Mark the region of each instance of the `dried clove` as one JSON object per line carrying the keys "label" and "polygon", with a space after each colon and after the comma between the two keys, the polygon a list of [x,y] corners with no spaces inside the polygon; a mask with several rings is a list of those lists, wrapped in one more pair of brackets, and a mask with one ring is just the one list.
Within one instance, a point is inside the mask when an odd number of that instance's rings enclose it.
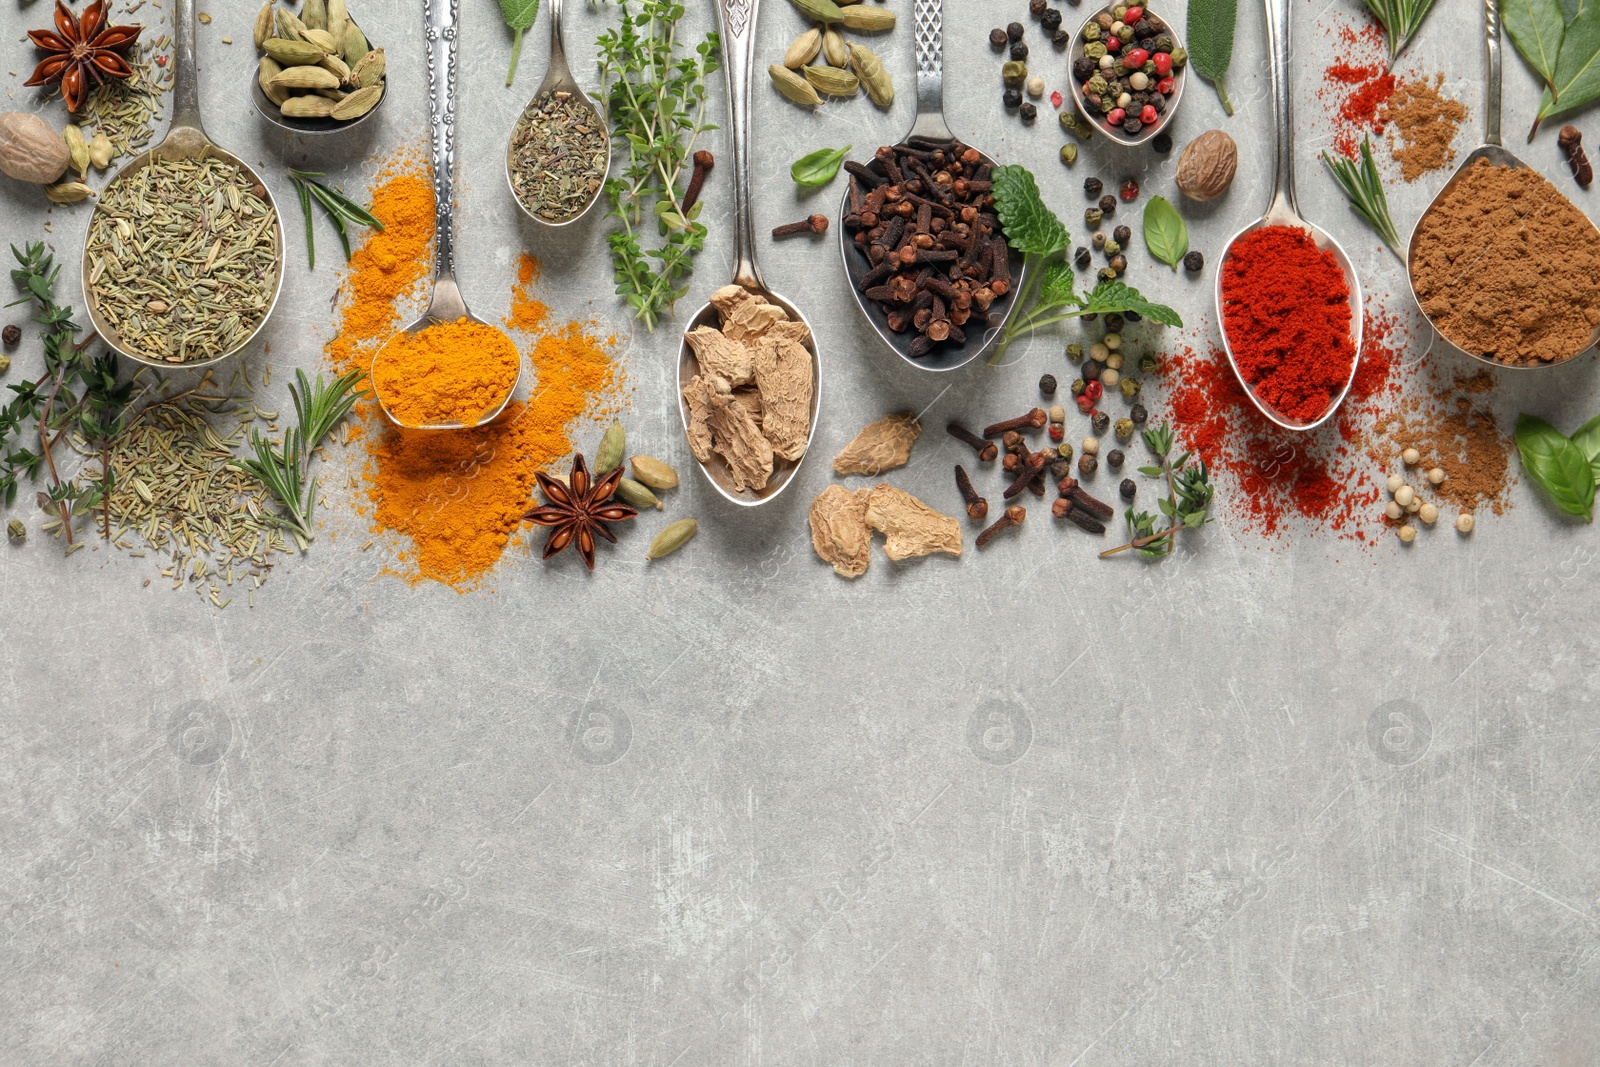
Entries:
{"label": "dried clove", "polygon": [[962,466],[958,464],[954,468],[955,478],[958,490],[966,506],[967,513],[972,520],[981,521],[986,517],[988,510],[987,501],[976,492],[967,474]]}
{"label": "dried clove", "polygon": [[1067,497],[1061,497],[1052,506],[1052,513],[1059,518],[1066,518],[1087,532],[1095,534],[1105,534],[1106,526],[1096,517],[1077,505],[1075,501]]}
{"label": "dried clove", "polygon": [[1004,492],[1003,497],[1009,500],[1027,488],[1044,470],[1049,456],[1048,452],[1033,452],[1022,458],[1018,466],[1018,472],[1014,481]]}
{"label": "dried clove", "polygon": [[714,157],[710,151],[701,149],[695,152],[693,158],[693,171],[682,202],[682,210],[686,214],[698,201],[706,175],[714,166]]}
{"label": "dried clove", "polygon": [[1078,506],[1102,519],[1110,519],[1114,514],[1114,507],[1099,500],[1090,494],[1074,479],[1067,477],[1060,480],[1057,487],[1063,498],[1070,499]]}
{"label": "dried clove", "polygon": [[946,428],[949,435],[973,447],[977,454],[977,459],[981,462],[992,462],[998,455],[998,447],[993,441],[986,441],[959,424],[951,421]]}
{"label": "dried clove", "polygon": [[1043,408],[1035,407],[1025,414],[1013,419],[1003,421],[986,427],[982,436],[987,438],[1002,434],[1007,431],[1028,428],[1042,428],[1047,423],[1047,414]]}
{"label": "dried clove", "polygon": [[826,216],[821,214],[812,214],[809,218],[792,223],[778,226],[771,231],[772,239],[778,239],[803,234],[822,234],[827,230],[828,220]]}
{"label": "dried clove", "polygon": [[980,550],[984,548],[1002,531],[1018,526],[1025,520],[1026,510],[1018,505],[1011,505],[1006,510],[1004,514],[992,525],[979,533],[976,539],[976,547]]}
{"label": "dried clove", "polygon": [[1591,165],[1581,144],[1581,132],[1573,126],[1567,125],[1559,131],[1557,144],[1563,153],[1576,182],[1582,188],[1587,189],[1593,181],[1593,171]]}

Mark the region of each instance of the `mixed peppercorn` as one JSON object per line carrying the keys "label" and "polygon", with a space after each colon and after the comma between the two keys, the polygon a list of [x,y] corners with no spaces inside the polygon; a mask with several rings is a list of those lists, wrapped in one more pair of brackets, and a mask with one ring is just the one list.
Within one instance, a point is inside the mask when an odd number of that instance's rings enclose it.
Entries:
{"label": "mixed peppercorn", "polygon": [[1108,129],[1131,137],[1162,120],[1188,57],[1164,21],[1139,6],[1117,5],[1101,12],[1083,28],[1072,62],[1072,75],[1086,111]]}

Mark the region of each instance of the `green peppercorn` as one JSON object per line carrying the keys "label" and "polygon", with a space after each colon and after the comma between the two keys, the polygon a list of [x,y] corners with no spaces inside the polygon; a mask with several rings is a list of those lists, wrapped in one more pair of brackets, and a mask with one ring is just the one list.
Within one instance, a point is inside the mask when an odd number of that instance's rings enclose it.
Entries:
{"label": "green peppercorn", "polygon": [[10,540],[16,543],[21,543],[26,539],[27,529],[23,521],[19,519],[13,518],[7,523],[7,533]]}
{"label": "green peppercorn", "polygon": [[1187,53],[1185,49],[1181,48],[1173,48],[1170,53],[1173,70],[1181,69],[1186,63],[1187,59]]}
{"label": "green peppercorn", "polygon": [[1135,426],[1131,418],[1124,417],[1117,420],[1115,424],[1114,432],[1117,439],[1124,442],[1130,440],[1135,431]]}
{"label": "green peppercorn", "polygon": [[1085,87],[1086,91],[1094,94],[1098,96],[1103,96],[1109,89],[1109,84],[1106,78],[1100,74],[1096,74],[1090,78]]}
{"label": "green peppercorn", "polygon": [[1005,63],[1002,68],[1002,76],[1005,86],[1014,88],[1022,86],[1027,78],[1027,67],[1024,62],[1013,60]]}
{"label": "green peppercorn", "polygon": [[1102,35],[1102,27],[1092,22],[1087,24],[1083,27],[1082,34],[1086,42],[1100,42]]}
{"label": "green peppercorn", "polygon": [[1085,224],[1091,228],[1100,226],[1104,214],[1098,207],[1090,207],[1085,210]]}
{"label": "green peppercorn", "polygon": [[1103,282],[1114,281],[1118,276],[1117,272],[1108,266],[1100,269],[1097,273],[1097,279]]}
{"label": "green peppercorn", "polygon": [[1156,37],[1151,48],[1152,52],[1171,52],[1175,45],[1173,38],[1169,35],[1163,34]]}
{"label": "green peppercorn", "polygon": [[1108,114],[1117,107],[1115,100],[1109,93],[1102,97],[1099,105],[1099,109],[1102,114]]}
{"label": "green peppercorn", "polygon": [[1145,373],[1153,373],[1159,368],[1159,355],[1152,353],[1148,353],[1140,357],[1139,364],[1140,370]]}
{"label": "green peppercorn", "polygon": [[1134,37],[1134,31],[1132,27],[1124,25],[1120,30],[1118,30],[1116,36],[1125,44],[1130,43]]}
{"label": "green peppercorn", "polygon": [[1081,362],[1084,355],[1084,350],[1082,345],[1078,343],[1071,343],[1066,346],[1065,354],[1067,358],[1074,363]]}
{"label": "green peppercorn", "polygon": [[1123,378],[1119,383],[1119,388],[1122,394],[1125,398],[1130,400],[1139,395],[1141,388],[1140,382],[1136,379],[1128,378]]}
{"label": "green peppercorn", "polygon": [[1097,41],[1086,44],[1085,49],[1085,56],[1096,63],[1107,54],[1106,46],[1102,43]]}
{"label": "green peppercorn", "polygon": [[1063,441],[1057,447],[1057,453],[1062,459],[1070,461],[1073,457],[1074,453],[1074,448],[1071,443]]}
{"label": "green peppercorn", "polygon": [[1102,249],[1108,258],[1117,255],[1121,250],[1121,245],[1114,239],[1109,239],[1104,242]]}
{"label": "green peppercorn", "polygon": [[0,374],[4,374],[9,370],[11,363],[11,357],[7,355],[0,355]]}
{"label": "green peppercorn", "polygon": [[1060,148],[1059,157],[1062,163],[1069,167],[1075,165],[1078,157],[1078,148],[1076,144],[1070,143],[1066,143]]}
{"label": "green peppercorn", "polygon": [[1070,391],[1073,396],[1081,396],[1084,392],[1087,384],[1083,378],[1077,378],[1072,383],[1070,387]]}

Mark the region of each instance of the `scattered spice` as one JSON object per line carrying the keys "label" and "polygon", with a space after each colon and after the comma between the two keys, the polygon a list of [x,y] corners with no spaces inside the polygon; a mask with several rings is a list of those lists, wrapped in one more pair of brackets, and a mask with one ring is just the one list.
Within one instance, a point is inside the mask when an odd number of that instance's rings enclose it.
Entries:
{"label": "scattered spice", "polygon": [[841,475],[861,475],[874,477],[907,464],[915,440],[920,435],[921,425],[912,413],[890,414],[866,426],[836,457],[832,464],[835,473]]}
{"label": "scattered spice", "polygon": [[1422,77],[1398,84],[1388,99],[1381,104],[1377,118],[1389,127],[1390,154],[1400,164],[1403,181],[1413,182],[1423,175],[1449,167],[1455,160],[1453,145],[1460,124],[1467,118],[1467,107],[1459,101],[1442,95],[1443,73],[1437,73],[1432,80]]}
{"label": "scattered spice", "polygon": [[1533,169],[1501,167],[1480,159],[1454,181],[1418,223],[1412,240],[1413,280],[1419,304],[1446,339],[1466,351],[1509,364],[1534,365],[1565,360],[1588,348],[1600,319],[1600,235],[1593,224],[1547,180]]}
{"label": "scattered spice", "polygon": [[1323,86],[1317,95],[1329,108],[1334,135],[1333,147],[1338,154],[1351,158],[1356,156],[1363,132],[1383,133],[1386,121],[1380,112],[1395,91],[1397,80],[1390,71],[1381,27],[1374,21],[1363,19],[1358,26],[1342,26],[1337,30],[1339,60],[1323,70]]}
{"label": "scattered spice", "polygon": [[559,91],[536,96],[522,113],[512,133],[509,174],[514,194],[526,210],[545,221],[562,222],[582,213],[599,194],[609,159],[609,145],[603,120],[571,92]]}
{"label": "scattered spice", "polygon": [[516,346],[506,334],[493,326],[462,318],[452,322],[435,322],[414,333],[400,333],[387,343],[373,367],[373,386],[389,412],[407,427],[451,422],[469,426],[478,424],[486,414],[500,407],[513,387],[521,364]]}

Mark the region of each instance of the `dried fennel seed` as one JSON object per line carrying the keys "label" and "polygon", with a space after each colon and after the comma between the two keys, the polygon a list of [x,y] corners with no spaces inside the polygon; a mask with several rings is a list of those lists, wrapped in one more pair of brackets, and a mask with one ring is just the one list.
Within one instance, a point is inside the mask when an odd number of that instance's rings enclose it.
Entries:
{"label": "dried fennel seed", "polygon": [[170,54],[171,38],[163,35],[153,41],[141,42],[135,55],[128,57],[134,73],[127,79],[110,81],[92,90],[82,111],[74,114],[74,119],[85,129],[91,128],[106,136],[119,156],[137,151],[151,141],[155,121],[162,109],[162,96],[170,90],[173,78],[172,66],[156,64],[156,57]]}
{"label": "dried fennel seed", "polygon": [[[273,563],[272,556],[295,548],[271,516],[272,503],[256,477],[232,466],[255,411],[247,399],[206,393],[187,394],[146,406],[114,442],[109,458],[113,480],[108,502],[113,543],[122,550],[137,551],[131,538],[136,536],[158,551],[171,554],[171,564],[161,572],[179,588],[188,581],[219,607],[227,605],[224,590],[240,581],[253,590],[263,584]],[[226,413],[241,417],[230,429],[220,430],[213,420]],[[84,471],[85,480],[97,484],[101,475],[97,469]]]}
{"label": "dried fennel seed", "polygon": [[607,146],[602,119],[570,93],[558,92],[535,97],[519,119],[512,137],[510,165],[511,183],[520,202],[531,212],[543,219],[562,220],[579,212],[599,193],[607,165]]}
{"label": "dried fennel seed", "polygon": [[117,331],[122,347],[155,360],[179,363],[215,358],[242,345],[266,314],[276,285],[276,219],[261,190],[234,164],[211,157],[187,160],[158,160],[106,188],[92,220],[86,250],[90,285],[100,314]]}

